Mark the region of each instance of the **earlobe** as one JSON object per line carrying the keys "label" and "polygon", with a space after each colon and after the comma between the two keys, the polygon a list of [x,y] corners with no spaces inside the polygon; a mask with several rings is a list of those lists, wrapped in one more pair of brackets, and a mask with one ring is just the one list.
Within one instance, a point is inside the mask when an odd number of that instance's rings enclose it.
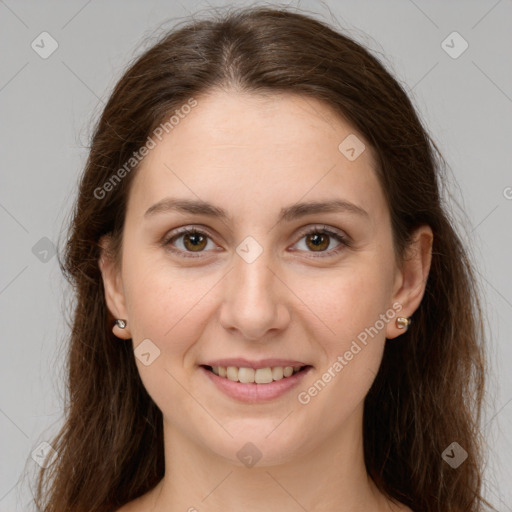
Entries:
{"label": "earlobe", "polygon": [[[127,315],[121,275],[110,249],[111,245],[111,239],[105,234],[99,241],[100,251],[100,256],[98,260],[98,264],[102,277],[105,293],[105,300],[109,311],[115,319],[123,319],[126,323]],[[118,338],[125,339],[130,339],[131,335],[128,327],[121,328],[116,322],[113,326],[113,332]]]}
{"label": "earlobe", "polygon": [[[401,304],[402,308],[400,312],[400,317],[406,318],[410,318],[419,306],[424,295],[431,264],[432,253],[433,235],[432,229],[427,225],[423,225],[416,229],[411,238],[411,243],[407,249],[399,271],[399,278],[397,288],[393,297],[393,301]],[[407,330],[397,323],[390,322],[387,327],[386,332],[386,338],[392,339],[402,334]]]}

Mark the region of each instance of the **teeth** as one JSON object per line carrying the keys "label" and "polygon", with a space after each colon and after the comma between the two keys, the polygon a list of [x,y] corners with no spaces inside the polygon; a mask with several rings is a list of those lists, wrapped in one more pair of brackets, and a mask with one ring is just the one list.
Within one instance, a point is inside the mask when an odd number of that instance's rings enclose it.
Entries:
{"label": "teeth", "polygon": [[251,368],[239,368],[238,371],[238,378],[239,382],[244,383],[250,383],[255,381],[255,370]]}
{"label": "teeth", "polygon": [[232,381],[244,383],[251,383],[264,384],[283,379],[291,376],[299,371],[303,367],[297,367],[289,366],[283,367],[261,368],[257,369],[242,367],[240,368],[231,366],[227,367],[215,366],[212,369],[213,373],[221,377],[226,378]]}
{"label": "teeth", "polygon": [[272,368],[272,376],[273,380],[280,380],[282,379],[284,375],[284,371],[283,367],[274,367],[276,368]]}
{"label": "teeth", "polygon": [[263,384],[270,383],[273,381],[272,369],[270,368],[260,368],[262,369],[257,369],[255,372],[255,377],[254,382],[259,384]]}
{"label": "teeth", "polygon": [[230,380],[234,381],[238,381],[238,368],[234,367],[227,367],[227,378]]}

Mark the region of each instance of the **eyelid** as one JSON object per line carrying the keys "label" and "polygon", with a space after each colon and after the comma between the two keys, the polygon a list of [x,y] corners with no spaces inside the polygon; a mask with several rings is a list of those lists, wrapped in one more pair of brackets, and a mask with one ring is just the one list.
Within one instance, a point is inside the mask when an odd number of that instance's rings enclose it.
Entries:
{"label": "eyelid", "polygon": [[[313,233],[322,233],[336,239],[340,244],[337,248],[326,251],[319,251],[316,255],[314,251],[308,251],[292,250],[292,252],[306,252],[313,258],[326,258],[337,255],[344,247],[351,247],[351,239],[342,231],[336,228],[323,224],[313,224],[302,228],[299,232],[297,241],[292,245],[296,245],[303,237]],[[215,237],[211,234],[207,228],[201,225],[188,225],[173,230],[162,239],[160,244],[172,252],[181,256],[194,258],[199,257],[203,257],[203,254],[211,251],[200,251],[196,253],[189,251],[184,251],[180,249],[175,249],[170,242],[188,233],[200,234],[206,236],[215,243]]]}
{"label": "eyelid", "polygon": [[345,232],[337,228],[324,224],[312,224],[314,225],[309,225],[303,228],[298,232],[301,237],[308,234],[318,232],[325,232],[329,234],[336,235],[344,239],[348,244],[349,239],[348,235],[345,234]]}

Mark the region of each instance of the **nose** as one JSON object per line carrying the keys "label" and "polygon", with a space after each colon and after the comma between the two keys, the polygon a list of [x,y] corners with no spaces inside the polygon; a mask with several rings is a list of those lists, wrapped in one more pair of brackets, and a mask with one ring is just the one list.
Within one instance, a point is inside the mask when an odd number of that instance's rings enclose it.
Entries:
{"label": "nose", "polygon": [[226,330],[238,333],[240,337],[251,341],[265,341],[271,336],[286,328],[290,320],[290,314],[286,298],[287,291],[290,293],[279,277],[277,272],[270,268],[270,259],[266,256],[268,252],[264,251],[254,262],[249,263],[236,254],[233,262],[234,266],[225,279],[223,292],[224,296],[220,313],[220,323]]}

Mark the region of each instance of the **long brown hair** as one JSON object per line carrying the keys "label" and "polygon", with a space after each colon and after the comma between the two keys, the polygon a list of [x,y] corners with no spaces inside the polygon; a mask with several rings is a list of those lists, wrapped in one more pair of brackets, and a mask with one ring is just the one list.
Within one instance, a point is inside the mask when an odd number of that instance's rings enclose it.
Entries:
{"label": "long brown hair", "polygon": [[[383,493],[419,512],[477,512],[487,504],[481,495],[482,459],[479,425],[484,383],[483,330],[475,276],[467,252],[455,230],[440,190],[443,180],[443,160],[402,86],[367,49],[324,23],[288,8],[252,7],[190,20],[183,26],[174,28],[133,62],[117,84],[94,130],[89,156],[82,178],[61,268],[73,286],[76,296],[69,347],[66,421],[52,445],[57,452],[56,461],[39,475],[36,502],[43,512],[110,512],[152,489],[164,475],[162,415],[141,383],[130,344],[119,343],[110,330],[114,320],[106,307],[103,284],[98,265],[100,236],[110,234],[117,243],[117,255],[121,249],[121,236],[130,184],[138,166],[126,170],[115,183],[112,178],[144,144],[155,128],[189,100],[217,87],[256,93],[290,92],[322,100],[366,137],[378,158],[378,175],[391,215],[396,254],[402,257],[415,227],[428,223],[434,234],[432,263],[426,291],[408,332],[386,345],[381,367],[364,403],[364,453],[368,473]],[[454,440],[469,454],[456,470],[443,460],[442,453]]]}

